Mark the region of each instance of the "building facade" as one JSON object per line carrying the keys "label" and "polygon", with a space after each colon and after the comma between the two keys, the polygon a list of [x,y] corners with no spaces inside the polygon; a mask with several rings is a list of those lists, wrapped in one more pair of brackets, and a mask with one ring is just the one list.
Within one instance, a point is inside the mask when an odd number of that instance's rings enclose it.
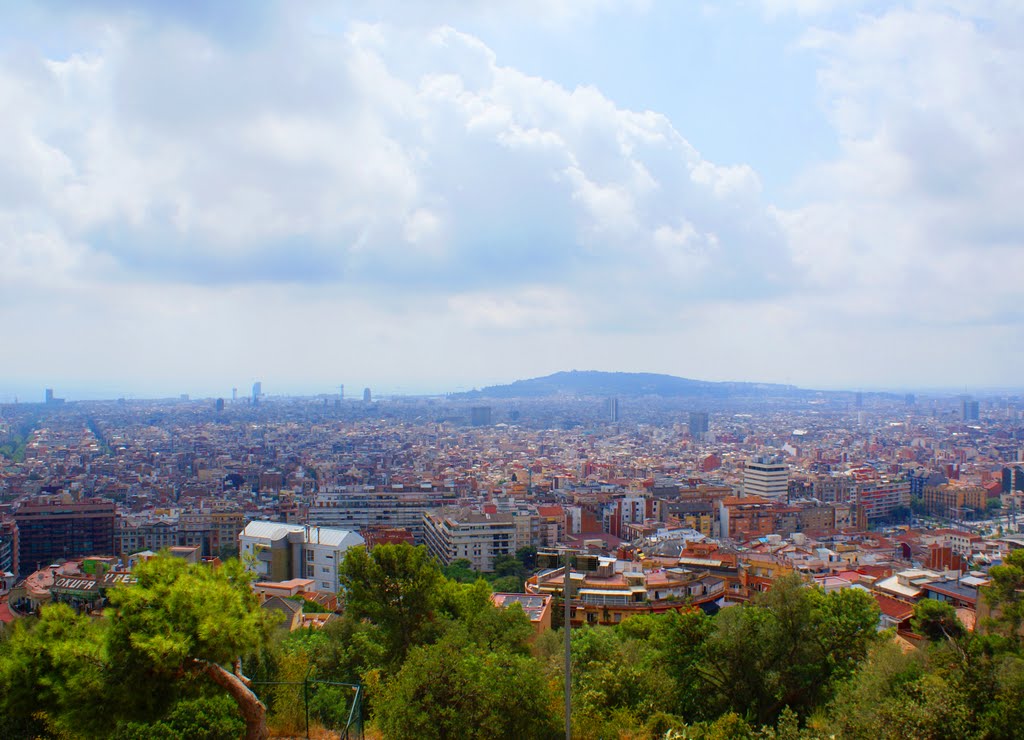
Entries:
{"label": "building facade", "polygon": [[336,594],[340,587],[338,568],[348,548],[365,545],[362,537],[352,531],[261,521],[248,523],[239,534],[240,550],[243,562],[264,581],[285,581],[297,578],[312,579],[314,590]]}
{"label": "building facade", "polygon": [[456,508],[448,508],[424,514],[424,539],[430,552],[444,564],[448,565],[459,559],[469,560],[473,569],[482,572],[493,572],[495,558],[502,556],[514,556],[517,548],[517,534],[516,519],[513,514],[499,513],[491,514]]}
{"label": "building facade", "polygon": [[18,528],[19,552],[18,559],[19,575],[23,575],[55,561],[91,555],[115,555],[115,503],[97,498],[76,500],[67,495],[41,496],[23,504],[14,512],[14,519]]}
{"label": "building facade", "polygon": [[743,496],[754,496],[776,500],[781,499],[785,500],[787,496],[789,475],[788,466],[778,458],[762,457],[747,462],[744,471]]}

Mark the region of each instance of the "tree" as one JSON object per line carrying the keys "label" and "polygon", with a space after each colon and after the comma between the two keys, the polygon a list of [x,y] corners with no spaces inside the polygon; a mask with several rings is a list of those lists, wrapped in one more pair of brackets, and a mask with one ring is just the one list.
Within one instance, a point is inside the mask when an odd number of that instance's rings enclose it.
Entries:
{"label": "tree", "polygon": [[516,553],[516,557],[522,564],[525,571],[530,572],[536,569],[537,565],[537,548],[533,546],[525,546],[517,549]]}
{"label": "tree", "polygon": [[24,732],[26,737],[35,737],[41,723],[57,734],[74,731],[86,737],[101,737],[107,732],[105,712],[97,701],[84,701],[88,697],[106,695],[106,649],[101,625],[87,616],[76,615],[70,607],[62,604],[45,605],[37,622],[18,621],[0,649],[0,713],[4,718],[8,732]]}
{"label": "tree", "polygon": [[464,583],[470,583],[480,578],[480,574],[473,570],[471,560],[460,558],[452,561],[452,563],[444,567],[442,571],[444,576],[448,579]]}
{"label": "tree", "polygon": [[447,582],[442,586],[438,604],[440,612],[449,620],[445,627],[446,634],[455,631],[462,633],[464,641],[473,642],[485,650],[501,650],[524,655],[528,653],[527,642],[533,634],[533,627],[520,605],[514,604],[507,608],[496,607],[491,600],[492,590],[484,580],[469,584]]}
{"label": "tree", "polygon": [[376,546],[370,553],[361,547],[348,549],[338,573],[344,594],[347,617],[357,620],[367,620],[379,630],[385,651],[385,662],[390,668],[397,669],[413,646],[426,642],[436,628],[434,617],[442,576],[437,562],[428,552],[425,546],[414,547],[407,544],[385,544]]}
{"label": "tree", "polygon": [[159,557],[140,564],[134,572],[138,580],[135,585],[113,590],[110,595],[108,651],[114,678],[131,690],[159,691],[168,683],[205,676],[231,696],[246,723],[246,739],[267,738],[266,708],[251,689],[249,680],[241,673],[241,655],[255,651],[267,639],[269,624],[250,589],[248,575],[239,561],[231,561],[216,569],[170,557]]}
{"label": "tree", "polygon": [[[267,738],[266,711],[241,672],[241,656],[259,648],[269,629],[249,587],[247,574],[236,560],[216,570],[162,555],[136,567],[137,583],[110,591],[110,606],[103,621],[76,615],[69,607],[58,604],[45,606],[35,626],[19,625],[0,651],[0,703],[6,714],[42,711],[49,726],[57,733],[88,737],[111,737],[149,723],[166,721],[175,728],[190,711],[180,703],[199,700],[218,689],[228,693],[245,722],[247,739]],[[232,724],[213,698],[211,702],[195,704],[221,717],[220,727]],[[195,680],[206,677],[210,683]]]}
{"label": "tree", "polygon": [[701,673],[718,696],[718,712],[731,710],[743,715],[752,714],[759,724],[773,723],[787,705],[803,717],[829,698],[835,684],[850,675],[875,639],[878,609],[871,596],[861,590],[847,589],[827,594],[818,588],[804,586],[797,575],[777,580],[770,591],[748,604],[727,609],[714,618],[714,632],[707,639]]}
{"label": "tree", "polygon": [[558,736],[558,730],[550,711],[552,696],[535,660],[503,651],[488,651],[449,635],[436,644],[413,648],[403,666],[392,679],[383,685],[381,699],[376,702],[376,719],[386,738],[414,738],[421,740],[435,738],[545,738]]}
{"label": "tree", "polygon": [[1024,550],[1017,550],[1010,553],[1005,557],[1002,565],[990,568],[989,575],[991,582],[983,590],[983,598],[987,601],[992,613],[989,624],[1015,643],[1019,644],[1021,637],[1021,629],[1024,624]]}
{"label": "tree", "polygon": [[920,601],[915,605],[911,625],[916,632],[933,642],[945,640],[956,640],[962,637],[966,630],[957,615],[954,607],[950,604],[927,598]]}

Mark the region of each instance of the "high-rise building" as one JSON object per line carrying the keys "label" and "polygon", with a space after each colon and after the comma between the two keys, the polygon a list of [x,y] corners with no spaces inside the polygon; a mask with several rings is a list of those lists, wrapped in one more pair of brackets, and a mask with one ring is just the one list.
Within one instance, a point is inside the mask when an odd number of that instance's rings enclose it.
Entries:
{"label": "high-rise building", "polygon": [[971,421],[978,421],[980,417],[979,408],[979,402],[970,398],[963,398],[961,401],[961,419],[966,422]]}
{"label": "high-rise building", "polygon": [[782,499],[787,496],[789,472],[788,467],[780,458],[769,456],[764,456],[748,461],[744,469],[743,496],[757,496],[770,499]]}
{"label": "high-rise building", "polygon": [[607,421],[614,423],[620,422],[620,414],[619,399],[615,397],[609,397],[605,399],[605,416]]}
{"label": "high-rise building", "polygon": [[854,396],[854,402],[855,408],[859,409],[863,407],[863,393],[858,391]]}
{"label": "high-rise building", "polygon": [[480,406],[478,407],[472,407],[470,414],[471,426],[491,426],[492,410],[490,406]]}
{"label": "high-rise building", "polygon": [[372,398],[371,389],[368,387],[364,388],[363,395],[363,402],[368,403],[372,402]]}
{"label": "high-rise building", "polygon": [[262,395],[262,385],[260,381],[255,381],[252,387],[252,393],[251,398],[254,405],[259,403],[259,401]]}
{"label": "high-rise building", "polygon": [[339,400],[344,400],[344,384],[340,384],[342,385],[339,385]]}
{"label": "high-rise building", "polygon": [[45,388],[45,403],[52,404],[54,400],[54,392],[52,388]]}
{"label": "high-rise building", "polygon": [[13,514],[19,533],[19,575],[27,574],[56,560],[95,555],[115,556],[115,504],[111,501],[96,498],[77,501],[67,495],[41,496],[22,504]]}
{"label": "high-rise building", "polygon": [[703,438],[709,431],[709,414],[706,412],[690,412],[689,417],[689,431],[691,436],[699,438]]}
{"label": "high-rise building", "polygon": [[237,400],[237,387],[233,387],[232,390],[232,402],[236,402]]}

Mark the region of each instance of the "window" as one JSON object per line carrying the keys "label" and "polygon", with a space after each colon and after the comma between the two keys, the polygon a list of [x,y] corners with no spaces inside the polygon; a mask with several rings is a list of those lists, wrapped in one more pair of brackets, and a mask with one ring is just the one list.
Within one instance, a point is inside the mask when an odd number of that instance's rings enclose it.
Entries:
{"label": "window", "polygon": [[311,563],[314,559],[314,551],[310,550],[306,550],[306,561]]}

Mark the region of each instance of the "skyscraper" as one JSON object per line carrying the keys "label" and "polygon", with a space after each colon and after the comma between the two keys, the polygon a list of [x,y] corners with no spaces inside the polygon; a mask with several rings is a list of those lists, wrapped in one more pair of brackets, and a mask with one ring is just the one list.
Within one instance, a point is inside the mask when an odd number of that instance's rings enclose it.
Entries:
{"label": "skyscraper", "polygon": [[709,430],[709,414],[706,412],[690,412],[689,417],[689,432],[692,437],[703,439]]}
{"label": "skyscraper", "polygon": [[979,402],[968,397],[966,397],[961,399],[961,419],[964,421],[978,421],[980,417],[979,408]]}
{"label": "skyscraper", "polygon": [[363,402],[368,403],[372,402],[372,398],[371,389],[368,387],[364,388],[363,395]]}
{"label": "skyscraper", "polygon": [[252,387],[252,402],[254,405],[259,403],[260,398],[262,395],[262,385],[260,381],[255,381]]}
{"label": "skyscraper", "polygon": [[619,399],[615,397],[608,397],[605,401],[605,416],[607,421],[614,423],[618,422],[620,420]]}
{"label": "skyscraper", "polygon": [[339,385],[339,400],[344,400],[344,384],[340,384],[342,385]]}
{"label": "skyscraper", "polygon": [[45,388],[45,403],[52,404],[54,399],[54,392],[52,388]]}
{"label": "skyscraper", "polygon": [[491,423],[492,410],[490,406],[482,406],[478,407],[472,407],[470,416],[472,426],[489,426]]}

